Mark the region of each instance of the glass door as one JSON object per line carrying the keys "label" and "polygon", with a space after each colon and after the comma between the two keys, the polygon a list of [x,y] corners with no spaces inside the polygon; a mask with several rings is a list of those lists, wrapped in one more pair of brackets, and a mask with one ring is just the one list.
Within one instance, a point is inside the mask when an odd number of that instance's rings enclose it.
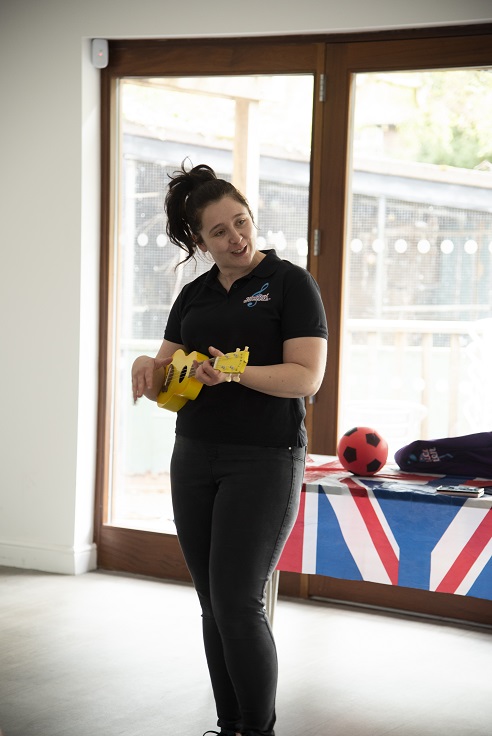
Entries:
{"label": "glass door", "polygon": [[339,420],[340,434],[356,424],[375,427],[389,442],[391,462],[396,449],[416,439],[444,437],[489,430],[492,413],[492,389],[486,373],[492,354],[492,122],[487,110],[492,110],[492,69],[456,69],[357,73],[352,80],[353,122],[349,147],[349,171],[347,225],[344,260]]}
{"label": "glass door", "polygon": [[110,450],[105,523],[112,526],[175,534],[170,498],[169,471],[176,415],[143,398],[133,406],[130,381],[131,365],[138,354],[154,355],[160,346],[170,307],[184,284],[212,266],[204,255],[196,264],[178,265],[184,254],[167,241],[163,204],[169,176],[184,161],[189,166],[205,163],[213,167],[219,176],[231,181],[248,196],[258,228],[258,243],[261,248],[275,248],[280,256],[307,267],[312,118],[313,114],[313,74],[185,77],[122,77],[118,83],[117,209],[113,257],[114,292],[111,423]]}

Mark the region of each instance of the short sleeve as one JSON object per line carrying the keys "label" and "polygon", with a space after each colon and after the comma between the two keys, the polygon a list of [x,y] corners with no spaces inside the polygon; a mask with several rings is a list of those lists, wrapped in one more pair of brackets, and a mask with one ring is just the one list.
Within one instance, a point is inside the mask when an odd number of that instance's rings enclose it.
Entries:
{"label": "short sleeve", "polygon": [[183,344],[183,341],[181,337],[181,299],[182,291],[173,304],[170,311],[164,334],[164,339],[177,344]]}
{"label": "short sleeve", "polygon": [[299,268],[292,271],[286,281],[282,314],[282,336],[284,340],[300,337],[321,337],[326,339],[328,335],[327,319],[319,287],[316,281],[308,271]]}

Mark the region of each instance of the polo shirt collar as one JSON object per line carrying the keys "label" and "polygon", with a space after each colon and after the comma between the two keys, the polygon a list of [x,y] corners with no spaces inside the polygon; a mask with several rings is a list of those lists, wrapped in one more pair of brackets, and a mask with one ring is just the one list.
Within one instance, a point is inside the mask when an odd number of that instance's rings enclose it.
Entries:
{"label": "polo shirt collar", "polygon": [[[277,255],[275,249],[260,250],[265,256],[253,270],[241,278],[248,281],[252,276],[265,277],[269,276],[275,272],[282,260]],[[216,264],[214,264],[207,274],[206,281],[210,284],[215,282],[218,276],[219,270]]]}

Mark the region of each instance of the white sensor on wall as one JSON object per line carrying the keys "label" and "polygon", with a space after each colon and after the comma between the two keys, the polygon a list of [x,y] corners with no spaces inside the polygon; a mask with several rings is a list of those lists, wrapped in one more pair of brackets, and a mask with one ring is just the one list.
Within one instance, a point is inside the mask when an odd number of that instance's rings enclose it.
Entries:
{"label": "white sensor on wall", "polygon": [[106,68],[108,64],[108,41],[104,39],[92,39],[92,62],[94,67],[100,69]]}

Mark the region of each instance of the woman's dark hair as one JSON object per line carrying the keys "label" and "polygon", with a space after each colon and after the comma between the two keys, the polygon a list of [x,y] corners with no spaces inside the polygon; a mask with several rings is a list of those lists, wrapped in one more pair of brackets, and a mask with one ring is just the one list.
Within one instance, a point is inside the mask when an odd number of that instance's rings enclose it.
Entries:
{"label": "woman's dark hair", "polygon": [[186,172],[184,160],[180,169],[169,175],[170,181],[165,200],[165,208],[167,216],[166,231],[170,241],[186,252],[188,256],[180,263],[184,263],[195,257],[199,235],[202,225],[201,220],[202,212],[206,206],[227,196],[231,197],[247,209],[252,219],[253,217],[247,200],[235,186],[226,180],[218,178],[212,168],[205,164],[197,165]]}

